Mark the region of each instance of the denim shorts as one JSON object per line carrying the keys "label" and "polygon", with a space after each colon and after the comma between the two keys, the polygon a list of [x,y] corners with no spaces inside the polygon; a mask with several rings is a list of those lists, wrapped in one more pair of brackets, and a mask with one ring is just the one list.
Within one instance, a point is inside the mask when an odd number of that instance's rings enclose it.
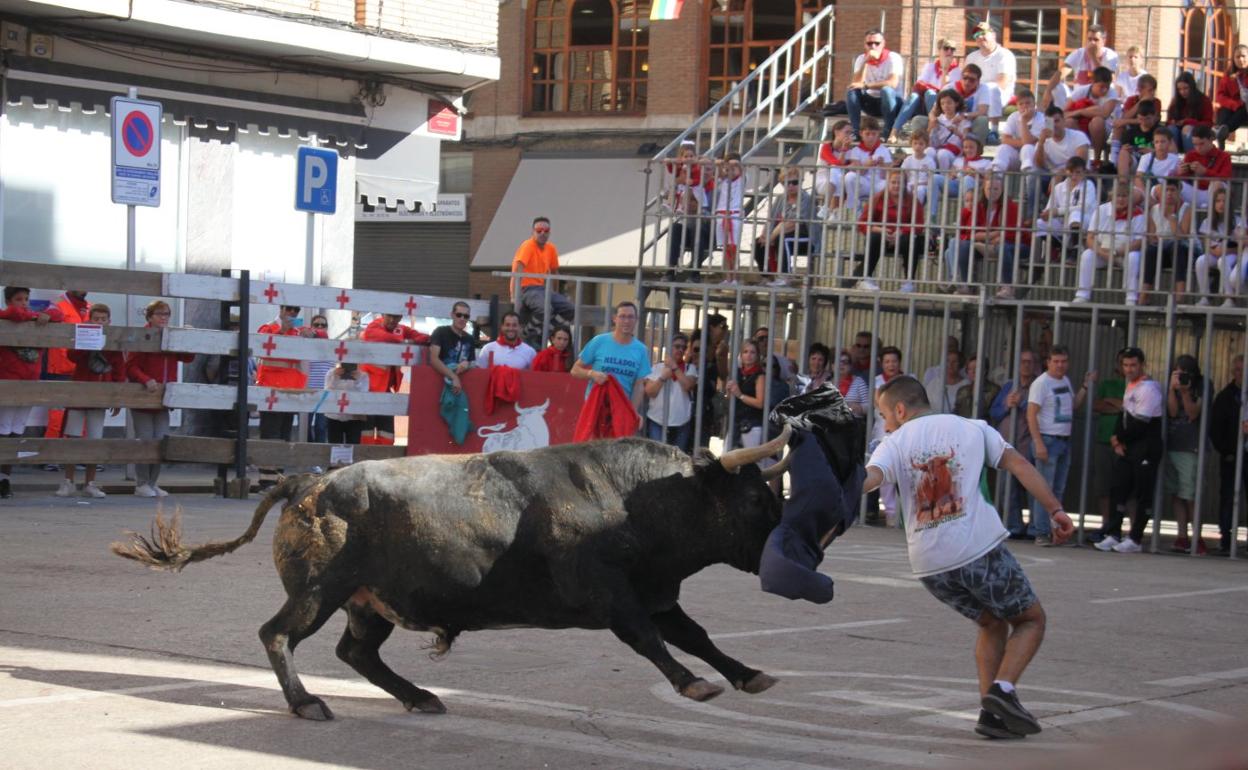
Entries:
{"label": "denim shorts", "polygon": [[971,620],[977,620],[986,612],[1005,620],[1018,616],[1039,601],[1020,565],[1004,544],[999,544],[980,558],[958,568],[919,579],[926,589],[940,601]]}

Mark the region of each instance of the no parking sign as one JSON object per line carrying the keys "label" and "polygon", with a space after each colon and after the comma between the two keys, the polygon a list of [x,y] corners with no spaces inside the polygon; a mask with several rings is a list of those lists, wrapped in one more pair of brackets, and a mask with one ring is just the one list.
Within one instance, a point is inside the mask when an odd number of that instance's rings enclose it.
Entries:
{"label": "no parking sign", "polygon": [[109,100],[112,119],[112,199],[114,203],[130,205],[160,206],[160,132],[163,109],[161,103],[117,96]]}

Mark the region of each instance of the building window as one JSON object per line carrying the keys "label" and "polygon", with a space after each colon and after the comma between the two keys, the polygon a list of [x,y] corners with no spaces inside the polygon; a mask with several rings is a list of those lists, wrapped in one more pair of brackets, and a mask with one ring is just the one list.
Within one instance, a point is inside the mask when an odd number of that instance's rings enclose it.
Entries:
{"label": "building window", "polygon": [[1234,44],[1232,25],[1225,6],[1225,0],[1184,0],[1181,49],[1183,58],[1178,62],[1178,72],[1189,71],[1193,73],[1203,92],[1212,97],[1227,69]]}
{"label": "building window", "polygon": [[707,57],[707,106],[713,106],[779,47],[790,40],[796,32],[825,6],[830,0],[707,0],[707,22],[709,26],[709,43]]}
{"label": "building window", "polygon": [[625,113],[644,112],[646,101],[650,0],[538,0],[530,3],[530,88],[528,109],[532,113]]}
{"label": "building window", "polygon": [[[1083,45],[1086,28],[1094,23],[1106,27],[1109,47],[1114,47],[1110,0],[1101,3],[1094,0],[1028,0],[1016,3],[1027,8],[1013,9],[1011,0],[994,0],[986,6],[978,3],[966,10],[964,35],[967,51],[977,48],[972,38],[973,28],[986,18],[995,30],[999,42],[1015,54],[1017,62],[1017,85],[1027,87],[1040,98],[1045,90],[1045,85],[1068,55]],[[1124,57],[1125,49],[1118,54]]]}

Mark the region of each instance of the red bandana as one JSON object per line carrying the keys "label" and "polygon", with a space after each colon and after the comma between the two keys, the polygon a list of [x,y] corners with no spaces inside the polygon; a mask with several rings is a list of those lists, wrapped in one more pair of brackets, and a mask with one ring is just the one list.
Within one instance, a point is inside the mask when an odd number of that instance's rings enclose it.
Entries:
{"label": "red bandana", "polygon": [[859,148],[869,154],[873,153],[875,149],[879,148],[882,142],[877,141],[875,145],[871,147],[867,147],[866,143],[861,141],[858,145]]}
{"label": "red bandana", "polygon": [[840,379],[838,383],[838,388],[842,396],[847,396],[850,388],[852,386],[854,377],[850,374]]}
{"label": "red bandana", "polygon": [[[868,52],[866,58],[866,62],[871,64],[876,65],[888,59],[891,52],[886,47],[882,46],[876,52]],[[875,53],[876,57],[872,58],[871,53]]]}
{"label": "red bandana", "polygon": [[762,367],[757,364],[749,367],[741,367],[740,372],[741,376],[755,376],[761,373]]}
{"label": "red bandana", "polygon": [[497,343],[507,348],[515,349],[519,347],[523,340],[519,337],[517,337],[514,343],[506,341],[506,338],[500,335],[495,341]]}

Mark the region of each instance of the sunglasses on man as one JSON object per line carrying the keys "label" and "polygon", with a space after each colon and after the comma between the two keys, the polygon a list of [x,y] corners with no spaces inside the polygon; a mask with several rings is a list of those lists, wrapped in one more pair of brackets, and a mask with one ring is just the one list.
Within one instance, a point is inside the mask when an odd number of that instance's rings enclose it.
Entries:
{"label": "sunglasses on man", "polygon": [[466,320],[470,318],[470,314],[462,312],[454,312],[454,317],[458,319],[462,319]]}

